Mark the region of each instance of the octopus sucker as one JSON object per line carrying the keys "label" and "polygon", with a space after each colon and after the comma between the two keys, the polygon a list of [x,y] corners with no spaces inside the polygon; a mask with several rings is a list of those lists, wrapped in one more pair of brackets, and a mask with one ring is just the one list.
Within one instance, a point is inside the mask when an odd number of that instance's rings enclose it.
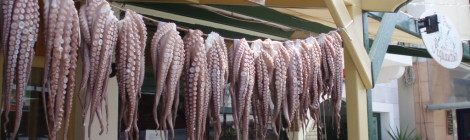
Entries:
{"label": "octopus sucker", "polygon": [[[119,122],[124,120],[125,128],[125,139],[139,139],[139,131],[137,127],[137,115],[138,101],[140,98],[140,89],[142,85],[143,76],[142,78],[144,69],[142,69],[145,60],[143,56],[145,48],[147,35],[146,28],[142,27],[143,23],[142,17],[133,11],[127,9],[125,16],[117,25],[119,30],[118,39],[119,37],[118,44],[116,48],[116,58],[118,70],[117,69],[118,89],[122,103],[122,109],[120,113]],[[106,75],[109,75],[109,71]],[[105,89],[104,93],[106,93]]]}
{"label": "octopus sucker", "polygon": [[209,78],[207,67],[206,55],[204,45],[204,41],[202,37],[202,32],[198,30],[189,30],[188,34],[183,38],[184,44],[184,49],[186,53],[185,58],[185,62],[183,70],[184,76],[185,95],[184,95],[186,104],[185,108],[185,112],[187,127],[187,139],[194,140],[199,140],[204,138],[205,121],[207,112],[207,105],[209,102],[210,93]]}
{"label": "octopus sucker", "polygon": [[6,126],[9,122],[10,102],[10,95],[13,89],[13,86],[16,85],[16,98],[17,110],[15,114],[15,119],[12,136],[9,138],[15,139],[17,133],[20,125],[22,114],[22,109],[24,101],[24,95],[26,91],[26,88],[31,70],[32,60],[34,56],[34,45],[37,39],[37,36],[39,24],[39,6],[37,0],[26,0],[22,1],[4,0],[1,5],[2,9],[2,18],[1,23],[2,27],[2,31],[1,35],[2,39],[2,50],[5,58],[4,61],[4,72],[2,112],[5,118],[4,125],[6,131]]}
{"label": "octopus sucker", "polygon": [[225,92],[225,89],[228,78],[228,65],[226,48],[224,40],[219,34],[214,32],[210,33],[205,41],[205,49],[207,60],[208,75],[209,73],[210,81],[209,80],[210,91],[209,112],[210,120],[214,127],[215,131],[215,139],[219,139],[220,135],[222,131],[220,117],[219,119],[220,110],[220,106],[222,101],[221,99]]}

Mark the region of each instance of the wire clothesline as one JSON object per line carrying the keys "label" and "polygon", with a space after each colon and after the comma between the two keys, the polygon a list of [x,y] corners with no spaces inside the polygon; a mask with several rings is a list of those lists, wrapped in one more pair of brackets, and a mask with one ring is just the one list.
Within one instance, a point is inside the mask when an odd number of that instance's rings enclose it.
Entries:
{"label": "wire clothesline", "polygon": [[[347,29],[353,22],[354,21],[351,21],[343,27],[341,27],[331,31],[329,32],[336,32]],[[162,22],[155,19],[145,16],[141,14],[143,19],[145,19],[152,22],[157,23]],[[112,4],[110,4],[110,6],[117,9],[121,11],[125,11],[130,9],[126,9]],[[190,29],[178,26],[176,26],[176,29],[181,31],[188,32]],[[236,39],[224,37],[224,40],[233,41]],[[208,36],[208,34],[203,33],[203,36]],[[246,41],[250,43],[255,42],[253,41]],[[349,33],[348,36],[350,40],[351,38],[349,37]],[[317,35],[316,39],[318,37]]]}

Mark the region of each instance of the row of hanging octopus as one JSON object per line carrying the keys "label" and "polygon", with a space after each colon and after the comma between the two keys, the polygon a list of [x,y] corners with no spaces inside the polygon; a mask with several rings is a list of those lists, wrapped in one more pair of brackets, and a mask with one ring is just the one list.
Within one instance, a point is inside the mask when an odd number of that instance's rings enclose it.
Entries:
{"label": "row of hanging octopus", "polygon": [[[232,105],[234,124],[238,139],[249,140],[250,113],[252,113],[257,131],[256,138],[266,139],[269,124],[279,140],[279,132],[289,130],[300,125],[305,126],[308,119],[313,117],[318,127],[322,127],[319,108],[321,99],[331,98],[333,102],[334,121],[339,129],[342,86],[342,39],[336,31],[303,40],[280,42],[267,39],[251,41],[251,47],[245,39],[235,39],[232,46],[227,49],[224,38],[213,31],[204,40],[202,31],[189,29],[185,36],[181,38],[174,23],[159,22],[157,30],[151,40],[150,49],[150,58],[156,86],[153,112],[154,120],[158,129],[170,131],[173,139],[180,92],[184,95],[184,108],[187,131],[187,139],[196,140],[206,139],[206,124],[210,124],[214,127],[215,139],[221,138],[222,129],[219,115],[221,107],[225,104],[225,94],[229,92]],[[44,37],[45,57],[42,98],[45,111],[45,116],[50,139],[58,139],[57,135],[63,126],[63,139],[67,139],[67,135],[74,96],[77,96],[83,110],[82,119],[88,118],[88,133],[91,134],[91,126],[96,115],[100,126],[99,135],[108,127],[107,87],[113,59],[117,67],[118,92],[121,102],[119,121],[124,123],[124,139],[139,139],[138,116],[138,103],[144,78],[147,32],[142,15],[127,9],[123,18],[119,20],[114,14],[109,3],[104,0],[88,0],[77,12],[73,0],[44,0],[44,9],[40,12],[38,0],[2,0],[1,5],[1,45],[4,58],[1,113],[5,120],[3,124],[5,131],[9,119],[11,92],[16,92],[17,110],[15,116],[12,139],[17,135],[21,120],[24,98],[34,56],[34,49],[38,34],[40,15],[44,21]],[[82,67],[80,83],[76,82],[78,63]],[[282,124],[283,119],[288,125]],[[74,95],[76,89],[79,95]]]}

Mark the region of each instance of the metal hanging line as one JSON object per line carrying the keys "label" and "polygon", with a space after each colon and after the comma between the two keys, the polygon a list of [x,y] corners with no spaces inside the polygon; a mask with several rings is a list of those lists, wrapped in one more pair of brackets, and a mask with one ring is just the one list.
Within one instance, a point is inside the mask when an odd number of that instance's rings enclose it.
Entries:
{"label": "metal hanging line", "polygon": [[[338,32],[342,30],[346,30],[353,22],[354,21],[350,21],[345,27],[338,28],[334,30],[328,32],[328,33],[333,32]],[[148,17],[145,16],[141,14],[143,18],[144,19],[145,19],[152,22],[157,23],[162,22],[155,19]],[[110,6],[119,10],[122,11],[130,10],[131,9],[126,9],[118,6],[112,5],[114,4],[109,4]],[[181,31],[188,32],[189,32],[190,29],[177,26],[176,25],[176,29]],[[231,41],[233,42],[236,39],[224,37],[224,40]],[[348,37],[351,41],[353,39],[351,38],[348,33]],[[208,36],[208,34],[203,33],[203,36]],[[317,38],[318,38],[323,35],[323,33],[319,36],[314,37]],[[248,43],[251,43],[255,41],[249,41],[247,40]],[[282,42],[281,40],[280,42]]]}

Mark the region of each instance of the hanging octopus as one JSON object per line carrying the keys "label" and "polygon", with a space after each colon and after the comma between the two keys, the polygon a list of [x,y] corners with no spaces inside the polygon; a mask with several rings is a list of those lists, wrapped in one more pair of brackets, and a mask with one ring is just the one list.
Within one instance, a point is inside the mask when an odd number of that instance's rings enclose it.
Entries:
{"label": "hanging octopus", "polygon": [[314,120],[318,128],[322,128],[322,123],[320,119],[320,95],[323,91],[323,84],[321,66],[322,59],[322,54],[320,46],[316,39],[312,37],[310,37],[305,40],[306,44],[306,45],[311,46],[311,50],[309,51],[311,55],[310,61],[312,62],[310,67],[313,74],[312,75],[312,82],[310,85],[311,89],[310,93],[309,104],[308,108],[310,113],[310,115]]}
{"label": "hanging octopus", "polygon": [[332,45],[332,39],[329,35],[325,34],[321,34],[319,39],[321,51],[323,55],[321,57],[322,62],[321,71],[322,69],[323,89],[322,98],[325,99],[331,96],[331,94],[334,84],[335,73],[334,54],[335,53],[334,49],[335,49]]}
{"label": "hanging octopus", "polygon": [[271,54],[276,52],[274,51],[272,45],[272,41],[268,39],[264,40],[266,41],[257,40],[253,42],[251,47],[254,52],[256,77],[255,78],[255,89],[253,95],[252,101],[253,107],[253,111],[256,125],[258,128],[256,132],[259,132],[261,136],[261,139],[266,139],[266,138],[271,111],[270,102],[271,94],[271,90],[270,88],[273,75],[274,67],[274,63]]}
{"label": "hanging octopus", "polygon": [[204,139],[205,128],[208,109],[208,105],[210,97],[210,78],[207,67],[207,61],[206,54],[204,46],[204,41],[202,37],[202,32],[198,30],[189,30],[187,35],[183,38],[184,42],[185,56],[184,70],[185,102],[185,112],[187,127],[187,139],[192,140],[199,140]]}
{"label": "hanging octopus", "polygon": [[303,63],[300,52],[300,42],[294,44],[294,42],[290,41],[286,41],[285,46],[289,54],[290,58],[290,60],[288,64],[287,73],[287,84],[286,82],[287,89],[287,93],[285,99],[284,97],[283,106],[283,110],[284,116],[287,121],[287,125],[289,129],[290,128],[300,105],[300,101],[299,97],[302,92],[303,88],[303,81],[304,83],[303,76]]}
{"label": "hanging octopus", "polygon": [[127,10],[123,19],[119,21],[118,25],[119,27],[118,43],[116,51],[116,58],[118,70],[117,69],[118,88],[122,103],[120,118],[120,123],[124,118],[125,130],[125,139],[139,139],[139,130],[137,126],[137,115],[138,101],[140,98],[140,92],[143,81],[145,61],[144,52],[146,44],[147,35],[146,28],[142,19],[142,16],[130,10]]}
{"label": "hanging octopus", "polygon": [[15,86],[16,88],[16,101],[17,109],[15,115],[15,121],[13,131],[12,140],[16,137],[20,125],[24,100],[24,96],[31,71],[31,67],[34,55],[34,46],[38,36],[39,18],[39,9],[38,0],[1,0],[2,12],[2,30],[1,34],[2,40],[2,49],[4,57],[3,82],[3,97],[1,113],[5,116],[4,129],[7,130],[6,127],[9,121],[10,103],[11,96],[10,94]]}
{"label": "hanging octopus", "polygon": [[78,17],[78,13],[72,0],[65,0],[61,1],[57,0],[46,0],[45,3],[44,15],[45,23],[45,49],[46,47],[43,87],[48,90],[47,98],[44,89],[42,94],[46,115],[46,121],[48,125],[49,135],[51,139],[56,139],[57,134],[62,124],[62,120],[65,118],[64,139],[67,139],[67,134],[72,107],[73,99],[73,95],[75,84],[75,72],[77,65],[78,50],[80,43],[80,35]]}
{"label": "hanging octopus", "polygon": [[[181,76],[183,69],[185,54],[184,46],[183,41],[176,30],[176,25],[173,23],[168,23],[160,22],[158,25],[157,31],[153,37],[151,47],[151,51],[153,68],[157,87],[156,90],[153,114],[157,126],[166,131],[168,126],[172,134],[172,138],[174,138],[174,121],[176,116],[176,112],[178,107],[179,97],[179,79]],[[161,116],[160,120],[156,117],[158,116],[157,111],[160,98],[162,98],[163,103]],[[174,114],[171,113],[173,109]]]}
{"label": "hanging octopus", "polygon": [[233,113],[235,128],[237,131],[237,136],[241,139],[246,140],[248,139],[249,119],[251,107],[251,100],[254,88],[255,74],[254,59],[254,55],[247,42],[245,39],[235,39],[233,47],[231,47],[229,63],[230,63],[231,76],[230,79],[231,87],[230,91],[231,95]]}
{"label": "hanging octopus", "polygon": [[314,62],[312,62],[312,58],[314,54],[312,51],[313,51],[313,45],[307,43],[306,41],[302,40],[298,40],[297,43],[300,43],[300,49],[299,47],[301,58],[303,63],[302,67],[303,71],[302,70],[303,84],[303,89],[301,90],[299,102],[300,102],[299,109],[299,114],[297,119],[299,119],[302,123],[303,121],[303,126],[304,128],[307,124],[308,114],[309,107],[311,103],[311,98],[310,100],[311,92],[313,89],[311,86],[314,79],[314,74],[313,76],[314,71],[312,66]]}
{"label": "hanging octopus", "polygon": [[340,116],[342,93],[343,69],[343,65],[342,44],[342,40],[340,36],[337,32],[331,32],[327,35],[331,38],[327,38],[330,40],[329,49],[333,55],[333,61],[334,72],[333,80],[334,84],[331,90],[331,97],[333,104],[333,120],[337,127],[337,137],[339,137],[340,131],[340,126],[341,114]]}
{"label": "hanging octopus", "polygon": [[272,47],[276,50],[277,54],[277,55],[273,56],[274,64],[274,73],[273,78],[274,78],[272,86],[272,92],[271,96],[274,107],[273,117],[272,120],[273,130],[277,138],[278,140],[279,138],[279,134],[282,128],[281,115],[281,110],[285,104],[283,106],[283,102],[285,99],[286,94],[287,90],[286,86],[287,78],[287,73],[288,65],[290,61],[290,57],[288,52],[281,42],[274,42]]}
{"label": "hanging octopus", "polygon": [[[83,72],[79,93],[86,94],[78,96],[82,105],[83,111],[82,117],[84,118],[89,111],[88,137],[90,137],[92,122],[93,124],[95,113],[99,121],[101,129],[99,133],[101,135],[104,131],[104,121],[102,111],[102,102],[105,101],[106,121],[108,117],[107,94],[108,75],[111,73],[111,63],[118,36],[118,31],[117,27],[118,19],[114,16],[109,3],[103,0],[98,0],[94,1],[87,1],[87,3],[80,8],[79,19],[80,17],[80,27],[83,38],[82,43],[81,56],[83,65],[82,74]],[[83,95],[85,99],[83,101],[82,97]],[[109,125],[109,121],[108,123],[107,128]]]}
{"label": "hanging octopus", "polygon": [[210,33],[205,41],[205,45],[207,61],[207,68],[209,73],[210,79],[210,91],[209,112],[209,116],[210,120],[214,127],[215,131],[215,139],[218,140],[222,131],[220,117],[219,119],[220,110],[220,106],[224,96],[226,84],[228,79],[228,60],[227,51],[223,37],[219,36],[219,34],[214,32]]}

